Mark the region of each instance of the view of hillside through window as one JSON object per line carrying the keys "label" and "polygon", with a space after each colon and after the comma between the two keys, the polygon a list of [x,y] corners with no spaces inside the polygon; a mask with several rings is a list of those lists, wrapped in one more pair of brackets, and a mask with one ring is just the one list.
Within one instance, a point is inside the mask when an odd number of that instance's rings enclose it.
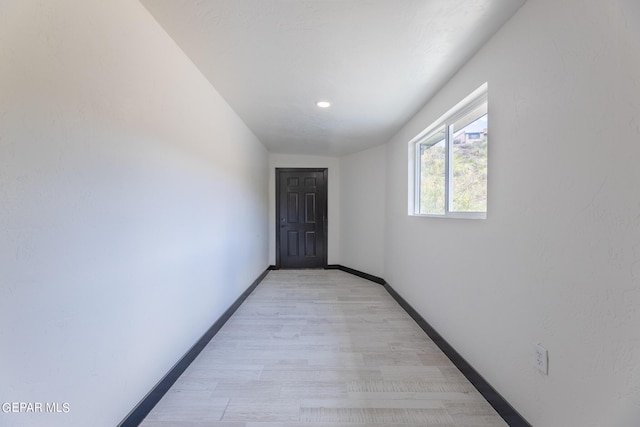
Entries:
{"label": "view of hillside through window", "polygon": [[433,132],[419,144],[419,172],[418,181],[419,195],[418,213],[441,215],[451,212],[471,213],[476,212],[486,212],[487,206],[488,123],[487,103],[485,102]]}
{"label": "view of hillside through window", "polygon": [[452,158],[453,173],[452,188],[453,192],[452,203],[452,210],[459,212],[486,212],[487,203],[487,113],[459,131],[454,131]]}
{"label": "view of hillside through window", "polygon": [[430,143],[426,142],[420,145],[420,213],[425,214],[445,214],[445,190],[446,186],[445,177],[446,146],[444,136],[444,129],[435,135],[435,141]]}

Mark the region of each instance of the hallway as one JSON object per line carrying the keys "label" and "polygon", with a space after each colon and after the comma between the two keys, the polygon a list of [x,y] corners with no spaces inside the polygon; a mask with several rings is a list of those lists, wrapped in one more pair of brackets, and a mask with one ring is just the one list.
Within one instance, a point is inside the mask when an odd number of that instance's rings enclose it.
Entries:
{"label": "hallway", "polygon": [[143,422],[141,426],[276,427],[380,426],[391,427],[426,426],[495,427],[507,426],[491,407],[387,292],[382,286],[338,270],[279,270],[270,272],[179,379]]}

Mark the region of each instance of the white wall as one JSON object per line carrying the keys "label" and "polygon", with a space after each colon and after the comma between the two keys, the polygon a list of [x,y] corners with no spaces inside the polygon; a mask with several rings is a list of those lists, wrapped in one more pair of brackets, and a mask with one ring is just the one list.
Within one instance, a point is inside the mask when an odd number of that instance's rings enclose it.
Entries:
{"label": "white wall", "polygon": [[341,178],[340,190],[341,194],[340,204],[341,232],[340,263],[345,266],[384,278],[384,256],[385,252],[384,225],[386,206],[386,146],[381,146],[340,158]]}
{"label": "white wall", "polygon": [[0,2],[0,347],[0,401],[5,402],[69,402],[69,414],[0,414],[0,426],[115,426],[268,265],[267,210],[267,151],[142,6],[134,1],[17,0]]}
{"label": "white wall", "polygon": [[[536,427],[590,426],[637,426],[640,420],[640,167],[640,9],[634,0],[529,0],[495,37],[393,138],[388,147],[385,279],[406,299],[495,387]],[[481,221],[407,217],[407,141],[486,80],[489,84],[490,139],[488,219]],[[533,346],[539,342],[549,349],[549,377],[539,374],[532,365]]]}
{"label": "white wall", "polygon": [[328,183],[327,217],[328,234],[327,240],[328,249],[327,260],[328,264],[340,264],[340,241],[341,231],[340,206],[341,178],[340,163],[339,158],[318,156],[311,156],[269,153],[269,245],[269,263],[275,266],[275,213],[276,209],[275,200],[275,168],[328,168]]}

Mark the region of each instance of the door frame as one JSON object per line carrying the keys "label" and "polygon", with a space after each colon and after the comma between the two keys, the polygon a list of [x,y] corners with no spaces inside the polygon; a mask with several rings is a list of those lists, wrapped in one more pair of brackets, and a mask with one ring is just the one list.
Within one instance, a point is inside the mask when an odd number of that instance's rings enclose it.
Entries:
{"label": "door frame", "polygon": [[275,269],[281,269],[280,250],[281,243],[280,240],[280,205],[279,201],[280,197],[280,192],[281,174],[288,172],[323,172],[325,200],[321,210],[323,221],[323,242],[324,246],[323,263],[323,268],[327,268],[328,252],[328,168],[275,168],[275,206],[276,210],[275,219]]}

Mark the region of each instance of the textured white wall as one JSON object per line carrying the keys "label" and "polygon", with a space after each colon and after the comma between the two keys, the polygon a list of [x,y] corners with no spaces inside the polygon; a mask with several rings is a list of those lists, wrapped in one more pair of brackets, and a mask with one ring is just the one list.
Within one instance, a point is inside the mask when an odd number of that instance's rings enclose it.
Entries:
{"label": "textured white wall", "polygon": [[83,0],[17,0],[0,2],[0,347],[0,401],[5,402],[67,402],[71,411],[66,414],[0,414],[0,425],[7,426],[115,426],[268,265],[267,210],[267,151],[142,6],[138,2]]}
{"label": "textured white wall", "polygon": [[341,178],[341,197],[340,202],[341,216],[340,263],[345,266],[359,270],[380,277],[384,277],[384,256],[385,252],[384,231],[384,223],[386,208],[386,145],[385,145],[340,158]]}
{"label": "textured white wall", "polygon": [[328,255],[328,264],[340,264],[340,242],[341,230],[340,209],[341,175],[339,159],[334,157],[314,156],[296,155],[269,153],[269,252],[269,261],[271,265],[275,265],[275,194],[275,168],[328,168],[328,220]]}
{"label": "textured white wall", "polygon": [[[640,421],[640,167],[640,7],[634,1],[569,0],[530,0],[494,37],[390,142],[388,149],[385,277],[455,348],[535,426],[554,427],[579,426],[638,426]],[[490,134],[489,208],[487,220],[451,220],[407,217],[407,141],[486,80],[489,84]],[[541,376],[532,365],[533,346],[540,341],[549,351],[549,377]]]}

